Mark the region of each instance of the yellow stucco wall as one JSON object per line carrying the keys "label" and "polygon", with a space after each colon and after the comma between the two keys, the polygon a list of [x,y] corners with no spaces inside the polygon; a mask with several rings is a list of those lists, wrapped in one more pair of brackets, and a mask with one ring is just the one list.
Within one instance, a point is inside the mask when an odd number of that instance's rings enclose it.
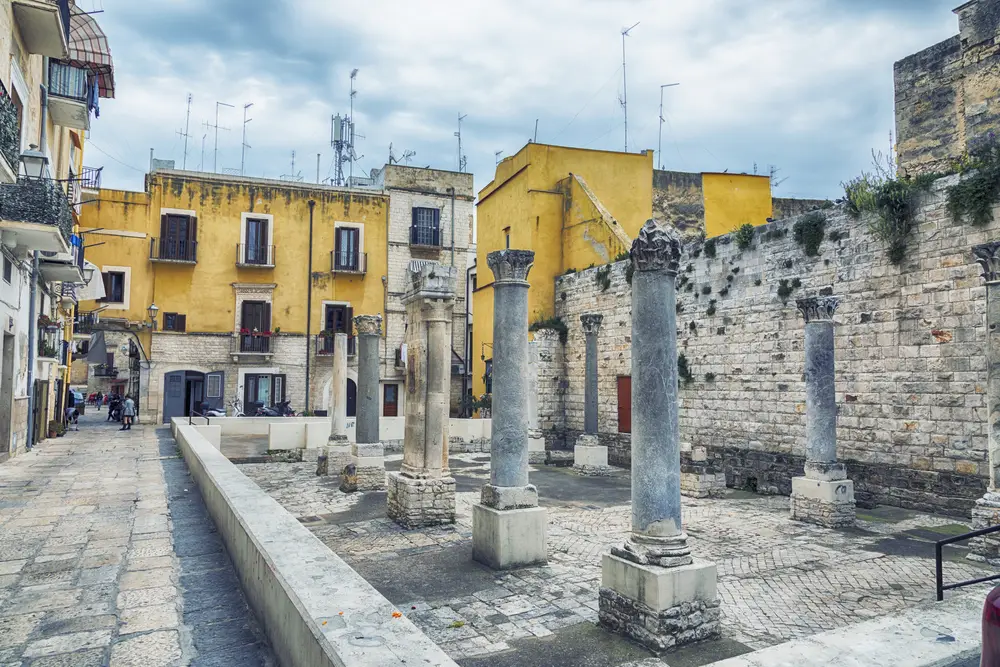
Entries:
{"label": "yellow stucco wall", "polygon": [[[306,292],[308,283],[309,199],[315,200],[313,251],[312,334],[323,329],[323,300],[349,303],[356,314],[383,314],[384,296],[382,277],[387,274],[387,196],[291,184],[250,182],[247,178],[230,180],[175,172],[150,175],[146,193],[102,190],[98,202],[84,205],[81,220],[87,244],[104,243],[87,249],[87,258],[101,268],[109,266],[129,266],[131,273],[129,308],[103,310],[103,316],[145,320],[148,305],[155,302],[161,314],[171,311],[187,315],[187,332],[233,332],[237,317],[233,283],[274,284],[272,307],[272,329],[280,327],[282,333],[304,333],[306,328]],[[197,262],[196,266],[149,261],[150,237],[159,238],[161,209],[191,210],[197,214]],[[243,212],[273,215],[274,269],[237,268],[236,261]],[[330,253],[334,247],[334,228],[336,222],[363,223],[363,250],[367,255],[366,275],[330,274]],[[84,302],[81,311],[91,310],[103,304]]]}
{"label": "yellow stucco wall", "polygon": [[710,238],[728,233],[747,223],[756,226],[766,224],[767,218],[772,217],[772,201],[770,189],[770,178],[766,176],[732,174],[706,173],[702,176],[706,238]]}
{"label": "yellow stucco wall", "polygon": [[[594,194],[630,237],[634,238],[641,226],[652,215],[652,152],[637,154],[590,150],[531,143],[498,164],[495,179],[480,191],[477,213],[477,258],[479,287],[473,297],[473,392],[478,396],[485,392],[483,354],[488,360],[492,357],[493,317],[492,273],[486,262],[487,255],[506,246],[504,229],[510,227],[510,248],[534,250],[536,260],[529,276],[529,323],[549,317],[554,313],[554,278],[571,268],[580,269],[600,262],[603,256],[584,235],[593,225],[583,223],[596,213],[583,197],[563,196],[574,194],[568,177],[575,173],[584,179]],[[564,227],[569,223],[571,228],[564,233]]]}

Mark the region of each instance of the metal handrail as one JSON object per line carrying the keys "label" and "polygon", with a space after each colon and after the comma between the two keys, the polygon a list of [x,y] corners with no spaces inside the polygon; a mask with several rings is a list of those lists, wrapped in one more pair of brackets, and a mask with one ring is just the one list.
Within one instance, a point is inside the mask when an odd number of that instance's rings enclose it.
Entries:
{"label": "metal handrail", "polygon": [[950,590],[962,587],[1000,579],[1000,574],[949,584],[943,584],[942,551],[943,546],[993,533],[1000,532],[1000,525],[996,525],[940,540],[935,543],[936,587],[936,601],[943,601],[944,590]]}

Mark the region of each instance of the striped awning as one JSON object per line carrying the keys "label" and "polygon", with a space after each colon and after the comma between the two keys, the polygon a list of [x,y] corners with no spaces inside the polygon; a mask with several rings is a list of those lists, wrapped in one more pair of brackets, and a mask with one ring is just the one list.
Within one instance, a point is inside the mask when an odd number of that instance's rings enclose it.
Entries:
{"label": "striped awning", "polygon": [[111,53],[107,38],[100,27],[91,15],[85,13],[78,7],[72,4],[71,13],[69,43],[70,64],[89,70],[97,77],[100,97],[107,98],[115,98],[114,70]]}

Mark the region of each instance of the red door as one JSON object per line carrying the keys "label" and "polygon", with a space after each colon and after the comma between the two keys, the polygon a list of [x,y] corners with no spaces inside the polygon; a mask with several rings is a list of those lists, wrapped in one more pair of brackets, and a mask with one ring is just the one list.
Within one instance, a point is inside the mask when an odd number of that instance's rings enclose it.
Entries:
{"label": "red door", "polygon": [[617,381],[618,415],[618,432],[623,433],[631,433],[631,376],[618,376]]}

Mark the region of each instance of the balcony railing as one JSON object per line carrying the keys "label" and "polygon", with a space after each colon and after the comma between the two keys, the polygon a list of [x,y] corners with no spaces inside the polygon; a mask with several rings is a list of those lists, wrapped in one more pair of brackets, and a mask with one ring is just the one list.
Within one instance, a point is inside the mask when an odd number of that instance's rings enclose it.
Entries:
{"label": "balcony railing", "polygon": [[102,377],[117,378],[119,372],[117,368],[103,364],[99,364],[94,367],[94,377]]}
{"label": "balcony railing", "polygon": [[74,333],[87,334],[93,333],[99,320],[98,314],[93,312],[84,313],[76,315],[74,319]]}
{"label": "balcony railing", "polygon": [[272,336],[260,334],[238,334],[238,350],[240,353],[255,354],[271,354],[271,347],[270,343]]}
{"label": "balcony railing", "polygon": [[[326,334],[318,334],[315,340],[316,352],[317,355],[332,355],[334,352],[334,337]],[[356,353],[356,343],[357,339],[353,336],[349,336],[347,340],[347,352],[348,356],[354,356]]]}
{"label": "balcony railing", "polygon": [[336,273],[365,274],[367,269],[367,253],[348,252],[335,250],[331,252],[331,272]]}
{"label": "balcony railing", "polygon": [[150,260],[156,262],[169,262],[194,264],[197,260],[197,242],[184,239],[164,239],[150,238]]}
{"label": "balcony railing", "polygon": [[6,88],[0,83],[0,153],[6,161],[12,175],[16,177],[19,167],[21,130],[16,107]]}
{"label": "balcony railing", "polygon": [[55,60],[49,60],[49,82],[48,91],[49,95],[74,100],[85,104],[87,102],[89,83],[87,70]]}
{"label": "balcony railing", "polygon": [[23,176],[18,179],[17,183],[0,185],[0,219],[56,226],[68,242],[72,234],[73,218],[65,190],[59,182],[44,178],[30,178]]}
{"label": "balcony railing", "polygon": [[104,167],[96,168],[84,166],[81,175],[77,178],[83,189],[90,190],[100,190],[101,186],[101,175]]}
{"label": "balcony railing", "polygon": [[275,246],[271,245],[241,244],[237,244],[237,257],[236,264],[241,267],[260,268],[274,268],[274,256]]}
{"label": "balcony railing", "polygon": [[441,239],[440,228],[435,226],[422,224],[420,225],[412,225],[410,231],[410,244],[416,246],[421,246],[431,248],[441,248]]}

